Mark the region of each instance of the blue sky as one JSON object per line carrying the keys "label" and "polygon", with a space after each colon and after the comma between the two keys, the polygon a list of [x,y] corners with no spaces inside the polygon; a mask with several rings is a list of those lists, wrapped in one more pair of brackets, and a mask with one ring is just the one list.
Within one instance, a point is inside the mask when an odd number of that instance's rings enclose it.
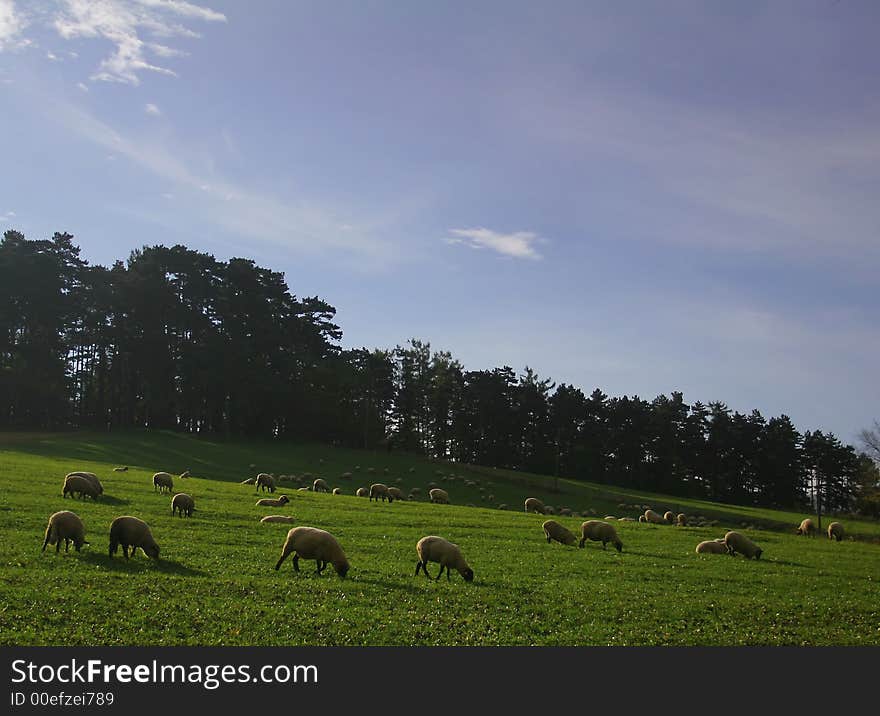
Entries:
{"label": "blue sky", "polygon": [[90,262],[107,264],[146,243],[182,243],[224,259],[243,255],[284,273],[296,295],[320,295],[337,307],[345,346],[391,347],[417,336],[453,353],[469,369],[528,365],[560,382],[648,399],[680,389],[688,402],[722,400],[735,410],[789,415],[800,429],[830,430],[849,443],[880,414],[878,280],[880,254],[880,5],[874,2],[350,2],[127,0],[0,0],[0,229],[17,228],[33,239],[69,230]]}

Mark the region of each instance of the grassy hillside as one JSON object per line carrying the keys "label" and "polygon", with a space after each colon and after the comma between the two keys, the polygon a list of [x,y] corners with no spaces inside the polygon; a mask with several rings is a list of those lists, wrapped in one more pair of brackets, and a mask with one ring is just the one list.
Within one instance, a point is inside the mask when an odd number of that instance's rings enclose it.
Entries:
{"label": "grassy hillside", "polygon": [[[480,485],[441,482],[436,474],[452,468],[404,455],[255,442],[219,443],[168,433],[135,432],[114,434],[0,435],[0,582],[5,600],[0,615],[0,644],[204,644],[208,645],[387,644],[880,644],[880,547],[865,541],[833,542],[794,536],[793,527],[804,515],[719,505],[560,481],[560,492],[550,492],[552,478],[478,469],[451,469]],[[522,499],[533,494],[552,504],[618,516],[637,513],[617,506],[635,502],[699,513],[721,521],[714,529],[615,523],[625,548],[622,555],[589,542],[584,550],[545,543],[540,526],[544,517],[522,513]],[[268,513],[290,514],[301,524],[326,528],[337,536],[352,563],[348,580],[314,574],[314,563],[304,562],[298,575],[289,562],[274,570],[288,526],[260,524],[259,518]],[[427,534],[440,534],[458,543],[477,575],[469,585],[456,574],[439,582],[414,576],[416,540]],[[282,485],[292,502],[284,508],[256,508],[254,488],[237,484],[258,471],[285,474],[311,472],[348,493],[338,496],[298,492]],[[120,513],[145,518],[162,549],[162,560],[107,558],[108,523]],[[444,506],[418,502],[373,503],[351,496],[356,487],[370,483],[369,466],[383,482],[402,480],[403,490],[435,481],[448,490],[455,505]],[[83,518],[91,544],[78,553],[40,552],[47,516],[59,509],[72,509]],[[694,546],[744,522],[755,526],[746,531],[765,549],[761,561],[694,554]],[[157,469],[177,473],[187,469],[195,476],[174,485],[196,497],[197,511],[192,519],[171,518],[169,496],[155,493],[149,478]],[[98,473],[107,491],[100,502],[61,499],[62,475],[76,469]],[[880,535],[877,523],[845,521],[849,530],[869,539]],[[491,494],[509,510],[491,508],[480,498]],[[576,531],[583,517],[557,519]],[[127,473],[112,473],[114,465],[129,465]],[[338,479],[346,471],[355,472],[352,480]]]}

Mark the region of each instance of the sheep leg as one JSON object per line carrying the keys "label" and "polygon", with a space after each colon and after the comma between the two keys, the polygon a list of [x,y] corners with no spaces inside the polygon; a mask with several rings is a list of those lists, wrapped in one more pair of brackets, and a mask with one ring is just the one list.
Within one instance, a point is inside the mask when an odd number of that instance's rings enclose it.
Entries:
{"label": "sheep leg", "polygon": [[[126,559],[130,559],[129,550],[128,545],[124,544],[122,545],[123,553]],[[132,550],[132,555],[133,557],[134,550]]]}
{"label": "sheep leg", "polygon": [[293,563],[293,567],[296,572],[300,572],[299,565],[299,556],[298,554],[294,554],[292,562]]}
{"label": "sheep leg", "polygon": [[585,542],[586,541],[585,538],[582,538],[579,542],[579,548],[584,548]]}
{"label": "sheep leg", "polygon": [[[66,537],[64,541],[65,543],[65,552],[69,552],[69,548],[70,540],[67,538]],[[59,547],[60,545],[60,539],[59,541]]]}
{"label": "sheep leg", "polygon": [[327,565],[327,562],[325,561],[320,560],[316,560],[317,568],[317,572],[318,574],[322,574]]}
{"label": "sheep leg", "polygon": [[[443,573],[445,565],[441,564],[440,571],[439,570],[437,577],[434,579],[439,580]],[[447,570],[448,572],[448,568],[447,566]]]}

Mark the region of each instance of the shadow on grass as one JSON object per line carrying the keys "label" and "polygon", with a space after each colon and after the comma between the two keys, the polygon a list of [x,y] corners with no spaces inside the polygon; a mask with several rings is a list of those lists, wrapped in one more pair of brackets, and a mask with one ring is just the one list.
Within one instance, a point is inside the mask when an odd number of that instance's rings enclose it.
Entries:
{"label": "shadow on grass", "polygon": [[120,555],[110,558],[106,553],[91,552],[82,554],[82,560],[94,565],[114,572],[129,573],[158,572],[183,576],[208,576],[207,572],[189,567],[174,560],[163,559],[155,560],[145,557],[140,553],[135,557],[127,559]]}

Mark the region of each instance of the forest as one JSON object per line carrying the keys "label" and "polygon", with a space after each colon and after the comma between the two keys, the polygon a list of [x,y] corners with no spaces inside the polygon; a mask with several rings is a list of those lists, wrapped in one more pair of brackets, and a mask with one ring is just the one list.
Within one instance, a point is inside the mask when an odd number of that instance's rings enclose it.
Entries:
{"label": "forest", "polygon": [[823,510],[878,515],[878,470],[874,460],[828,431],[798,431],[787,414],[766,418],[757,409],[743,415],[718,400],[686,404],[680,391],[646,400],[636,395],[616,397],[551,380],[526,366],[521,373],[508,366],[469,371],[447,351],[432,350],[429,342],[414,338],[397,347],[343,349],[334,306],[318,296],[296,297],[282,274],[240,257],[224,261],[183,246],[145,246],[109,267],[86,263],[72,235],[58,232],[49,240],[31,240],[11,229],[0,242],[0,430],[113,430],[131,428],[169,429],[196,434],[307,441],[371,449],[406,451],[442,460],[527,471],[722,502],[782,508],[809,507],[818,497]]}

